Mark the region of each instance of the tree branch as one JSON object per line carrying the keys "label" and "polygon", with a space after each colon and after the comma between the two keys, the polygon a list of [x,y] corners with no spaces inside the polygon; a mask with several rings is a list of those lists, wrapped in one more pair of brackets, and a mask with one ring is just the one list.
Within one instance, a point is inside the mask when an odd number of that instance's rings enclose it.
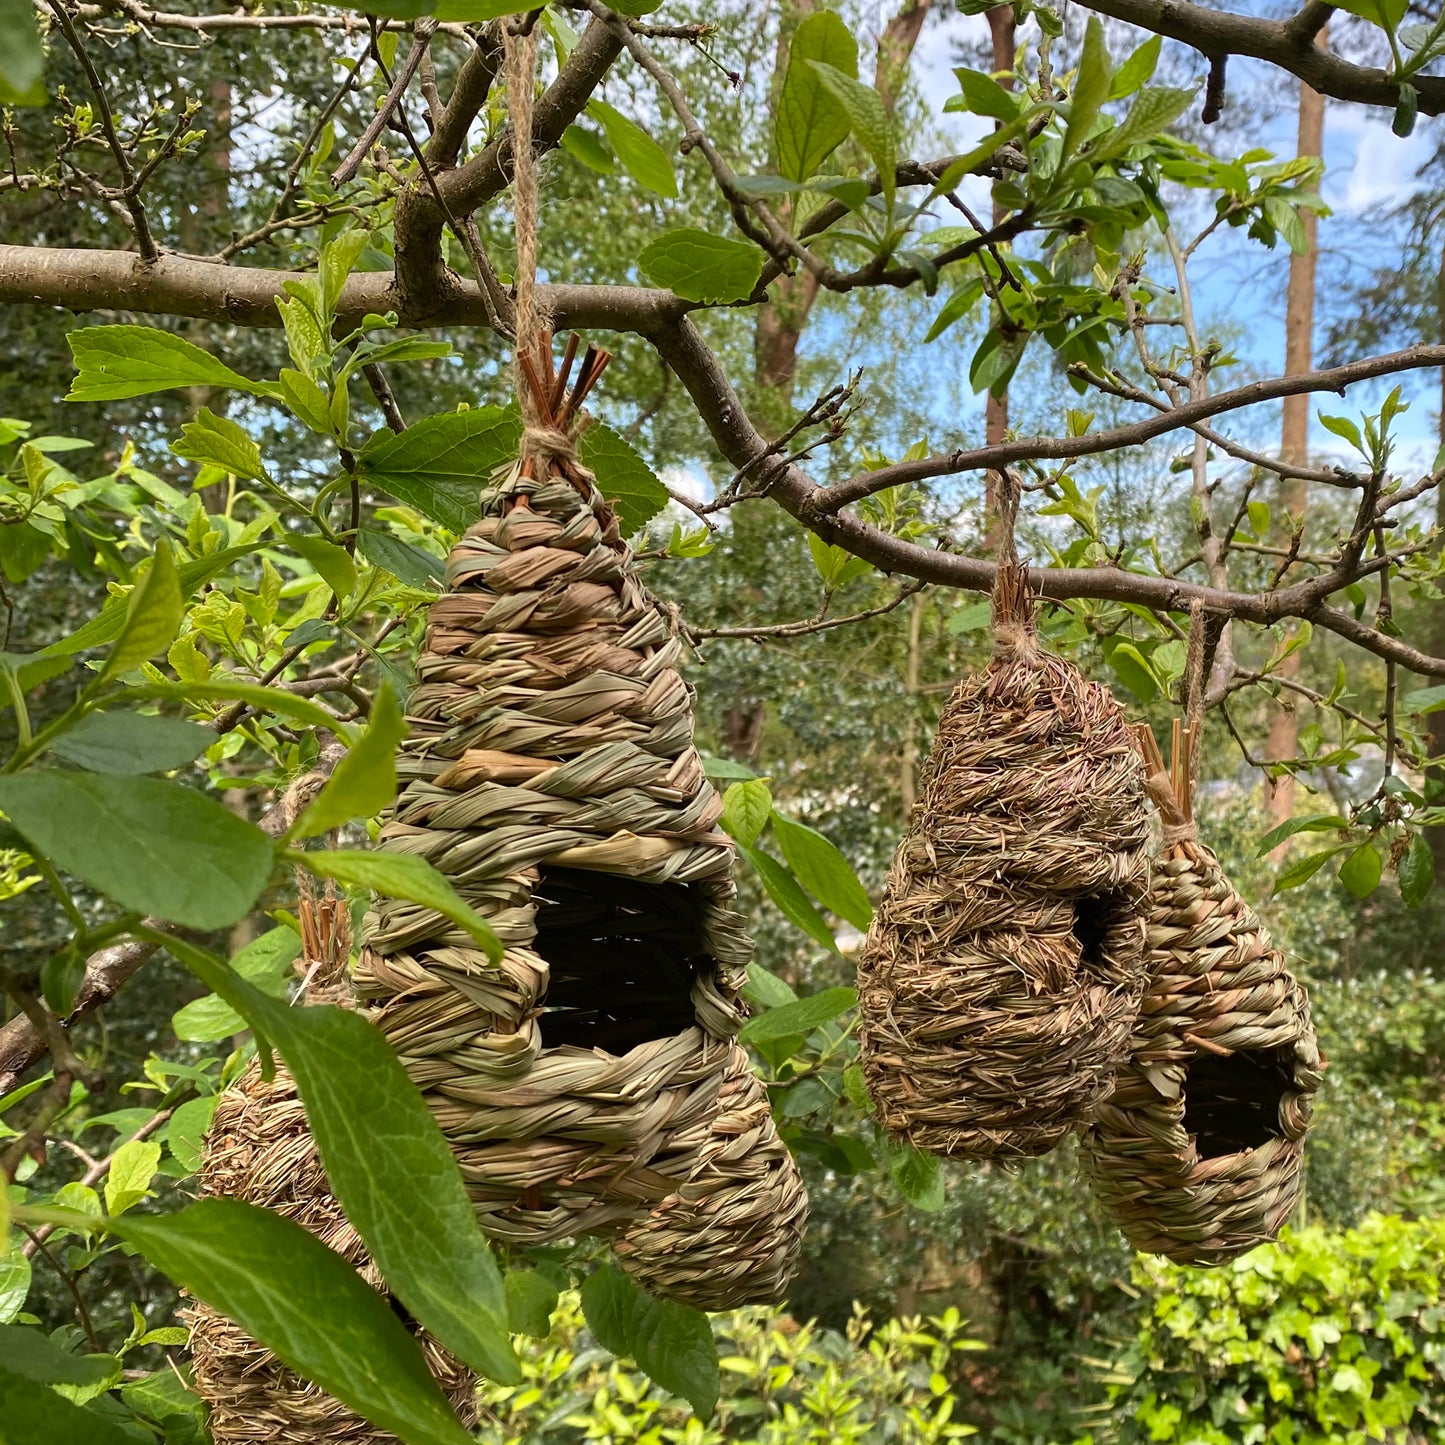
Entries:
{"label": "tree branch", "polygon": [[[1324,19],[1317,14],[1330,7],[1308,4],[1293,21],[1279,22],[1204,7],[1186,0],[1083,0],[1085,7],[1189,45],[1212,59],[1230,53],[1261,59],[1292,74],[1323,95],[1393,109],[1398,101],[1401,83],[1377,68],[1358,65],[1314,45],[1313,39]],[[1409,80],[1419,93],[1419,112],[1428,115],[1445,114],[1445,78],[1415,74]]]}

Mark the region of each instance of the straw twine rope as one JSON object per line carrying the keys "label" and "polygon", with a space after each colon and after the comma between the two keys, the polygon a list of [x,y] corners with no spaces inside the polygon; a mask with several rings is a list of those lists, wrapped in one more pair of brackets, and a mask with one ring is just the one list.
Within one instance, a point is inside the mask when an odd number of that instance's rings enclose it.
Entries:
{"label": "straw twine rope", "polygon": [[1140,741],[1150,761],[1149,789],[1165,826],[1165,844],[1154,864],[1148,935],[1150,979],[1127,1061],[1111,1097],[1084,1138],[1083,1163],[1100,1200],[1135,1247],[1190,1265],[1216,1265],[1274,1238],[1301,1197],[1304,1142],[1323,1068],[1305,995],[1262,923],[1225,877],[1213,852],[1199,841],[1188,803],[1194,747],[1176,748],[1176,772],[1170,777],[1151,732],[1140,728]]}
{"label": "straw twine rope", "polygon": [[[293,1080],[279,1062],[272,1082],[263,1080],[258,1062],[253,1059],[238,1081],[221,1095],[210,1129],[200,1179],[202,1193],[239,1199],[277,1212],[297,1222],[349,1262],[374,1288],[385,1288],[360,1239],[333,1198]],[[196,1388],[208,1404],[210,1433],[217,1445],[311,1445],[323,1439],[338,1445],[397,1445],[396,1437],[369,1424],[312,1383],[294,1373],[231,1321],[204,1304],[195,1304],[182,1315],[192,1330],[190,1343]],[[425,1332],[416,1333],[428,1366],[464,1425],[476,1421],[476,1377]],[[349,931],[343,949],[335,949],[325,977],[307,987],[307,1003],[350,1004],[350,991],[344,977]],[[345,920],[344,906],[329,909],[333,920]]]}
{"label": "straw twine rope", "polygon": [[1026,571],[1006,559],[993,597],[997,648],[986,670],[961,682],[943,712],[908,830],[897,851],[859,965],[862,1064],[883,1125],[925,1150],[969,1159],[1041,1155],[1086,1119],[1110,1089],[1114,1070],[1125,1055],[1144,979],[1142,902],[1147,889],[1147,817],[1141,768],[1117,704],[1106,689],[1084,679],[1073,665],[1040,649],[1033,629]]}

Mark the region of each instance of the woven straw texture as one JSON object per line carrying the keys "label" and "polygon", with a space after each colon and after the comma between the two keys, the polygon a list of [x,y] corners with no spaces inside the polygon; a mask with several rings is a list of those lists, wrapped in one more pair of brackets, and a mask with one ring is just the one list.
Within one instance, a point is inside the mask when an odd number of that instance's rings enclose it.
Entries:
{"label": "woven straw texture", "polygon": [[692,744],[692,697],[678,670],[683,648],[669,617],[642,588],[615,519],[558,430],[543,436],[548,466],[514,468],[482,496],[482,517],[450,555],[446,594],[434,605],[399,765],[401,793],[377,847],[425,856],[497,930],[507,947],[499,967],[443,917],[412,904],[378,901],[355,979],[454,1147],[485,1233],[524,1245],[582,1233],[617,1239],[622,1262],[657,1294],[712,1308],[780,1298],[800,1250],[807,1201],[799,1174],[776,1134],[763,1089],[733,1038],[745,1015],[739,993],[751,947],[734,904],[732,841],[715,827],[722,808]]}
{"label": "woven straw texture", "polygon": [[[202,1193],[244,1200],[291,1217],[356,1267],[366,1280],[379,1290],[383,1284],[361,1241],[333,1197],[292,1078],[278,1062],[273,1081],[266,1082],[255,1059],[219,1101],[208,1136],[200,1178]],[[204,1304],[186,1310],[196,1387],[209,1406],[209,1428],[216,1445],[332,1445],[398,1445],[396,1437],[369,1424],[315,1385],[292,1372],[239,1327]],[[464,1425],[475,1423],[476,1378],[424,1331],[417,1336],[428,1364]],[[344,983],[310,988],[307,1002],[347,1003],[349,992]]]}
{"label": "woven straw texture", "polygon": [[1165,822],[1166,844],[1155,863],[1148,936],[1150,979],[1126,1066],[1121,1069],[1114,1094],[1084,1138],[1084,1165],[1106,1209],[1136,1248],[1191,1265],[1217,1265],[1275,1237],[1299,1202],[1304,1144],[1322,1066],[1305,994],[1259,920],[1223,874],[1214,854],[1198,840],[1186,809],[1150,735],[1145,745],[1152,762],[1149,787]]}
{"label": "woven straw texture", "polygon": [[1142,988],[1148,821],[1141,766],[1114,698],[1067,662],[1039,650],[1032,634],[1023,570],[1004,567],[995,606],[999,640],[989,667],[959,684],[943,713],[908,831],[898,849],[859,965],[862,1063],[882,1123],[923,1149],[962,1158],[1006,1158],[1043,1154],[1092,1115],[1125,1055]]}

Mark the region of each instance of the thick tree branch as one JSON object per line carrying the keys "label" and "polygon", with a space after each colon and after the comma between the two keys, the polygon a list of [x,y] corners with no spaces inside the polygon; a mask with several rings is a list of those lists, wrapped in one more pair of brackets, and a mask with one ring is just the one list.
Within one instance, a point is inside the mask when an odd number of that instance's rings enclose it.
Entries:
{"label": "thick tree branch", "polygon": [[[1338,99],[1394,109],[1399,97],[1400,83],[1380,69],[1358,65],[1313,44],[1328,7],[1308,3],[1294,20],[1281,22],[1213,9],[1185,0],[1083,0],[1085,7],[1190,45],[1211,59],[1230,54],[1245,55],[1265,61],[1294,75],[1320,93]],[[1409,78],[1419,94],[1419,112],[1428,115],[1445,114],[1445,78],[1415,74]]]}
{"label": "thick tree branch", "polygon": [[1272,377],[1176,406],[1134,423],[1075,437],[1026,437],[982,448],[960,449],[894,465],[864,474],[829,487],[817,503],[820,512],[834,514],[856,501],[892,486],[967,472],[994,469],[1024,461],[1066,460],[1134,447],[1174,430],[1190,427],[1209,418],[1291,395],[1324,391],[1342,393],[1350,384],[1384,375],[1445,365],[1445,345],[1421,345],[1332,368],[1288,376]]}
{"label": "thick tree branch", "polygon": [[[767,495],[820,537],[890,573],[978,592],[992,591],[996,563],[930,548],[899,538],[850,516],[829,515],[818,505],[831,491],[818,486],[796,465],[767,455],[770,446],[752,425],[723,370],[689,319],[683,316],[647,333],[649,338],[682,381],[725,459],[739,469],[757,467]],[[1324,598],[1347,583],[1336,572],[1263,593],[1244,593],[1109,568],[1029,568],[1030,583],[1040,596],[1054,600],[1095,599],[1137,603],[1158,612],[1186,611],[1196,599],[1208,611],[1267,626],[1290,616],[1305,617],[1373,653],[1428,676],[1445,676],[1445,658],[1431,657],[1328,606]],[[1445,363],[1445,347],[1419,349],[1437,353],[1428,365]]]}

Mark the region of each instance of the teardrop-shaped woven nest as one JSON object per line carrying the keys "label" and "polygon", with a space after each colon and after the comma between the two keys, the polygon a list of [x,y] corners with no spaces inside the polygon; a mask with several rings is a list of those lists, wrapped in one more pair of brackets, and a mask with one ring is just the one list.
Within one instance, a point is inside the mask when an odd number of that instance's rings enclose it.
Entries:
{"label": "teardrop-shaped woven nest", "polygon": [[[265,1081],[254,1059],[236,1084],[221,1094],[210,1130],[200,1177],[202,1192],[246,1201],[291,1217],[353,1265],[374,1288],[384,1286],[361,1241],[332,1196],[293,1081],[279,1062],[272,1082]],[[191,1331],[192,1362],[197,1390],[208,1404],[210,1434],[218,1445],[397,1445],[396,1437],[372,1425],[286,1366],[234,1323],[202,1303],[183,1312]],[[416,1333],[428,1366],[464,1425],[476,1423],[476,1377],[425,1332]]]}
{"label": "teardrop-shaped woven nest", "polygon": [[561,475],[534,481],[518,466],[482,495],[482,515],[449,557],[446,594],[433,605],[399,761],[400,795],[377,847],[426,857],[493,926],[506,945],[501,964],[492,964],[469,936],[428,908],[383,899],[374,908],[355,983],[423,1093],[454,1149],[485,1233],[524,1246],[584,1233],[616,1240],[620,1261],[653,1293],[713,1309],[779,1299],[797,1263],[807,1206],[801,1178],[771,1119],[765,1090],[733,1037],[746,1014],[739,993],[752,947],[734,905],[733,843],[716,826],[722,807],[693,745],[693,696],[679,673],[683,647],[672,619],[642,587],[615,518],[572,456]]}
{"label": "teardrop-shaped woven nest", "polygon": [[[1120,1071],[1115,1090],[1084,1137],[1083,1162],[1100,1200],[1135,1247],[1190,1265],[1217,1265],[1275,1237],[1300,1200],[1305,1137],[1323,1068],[1305,994],[1255,913],[1235,891],[1209,847],[1186,835],[1169,843],[1155,862],[1148,934],[1150,978],[1127,1063]],[[1166,813],[1166,827],[1193,831]]]}
{"label": "teardrop-shaped woven nest", "polygon": [[989,667],[959,684],[944,711],[907,834],[898,848],[859,966],[862,1065],[884,1126],[928,1151],[976,1160],[1044,1154],[1091,1117],[1125,1056],[1144,981],[1142,904],[1148,885],[1148,816],[1140,762],[1114,697],[1066,661],[1039,650],[1029,628],[1005,629]]}

